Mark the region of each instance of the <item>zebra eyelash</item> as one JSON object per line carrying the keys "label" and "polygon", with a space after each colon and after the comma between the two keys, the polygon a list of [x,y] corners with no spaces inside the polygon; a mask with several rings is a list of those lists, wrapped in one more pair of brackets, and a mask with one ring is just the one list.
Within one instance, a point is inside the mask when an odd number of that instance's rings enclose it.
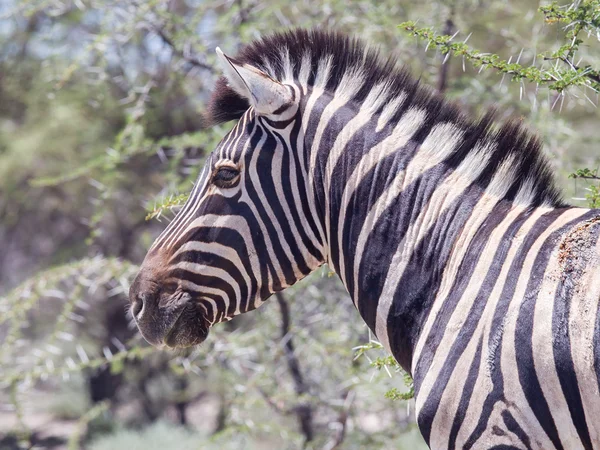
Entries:
{"label": "zebra eyelash", "polygon": [[220,188],[230,188],[235,186],[238,184],[240,177],[240,170],[236,167],[225,165],[216,168],[214,172],[211,180],[214,185]]}

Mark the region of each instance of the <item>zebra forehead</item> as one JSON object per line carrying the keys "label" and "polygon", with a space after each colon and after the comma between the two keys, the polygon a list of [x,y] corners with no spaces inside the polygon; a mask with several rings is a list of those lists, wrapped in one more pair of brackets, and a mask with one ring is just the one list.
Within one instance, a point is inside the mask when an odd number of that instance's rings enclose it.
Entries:
{"label": "zebra forehead", "polygon": [[[520,120],[512,120],[499,124],[494,124],[495,112],[491,111],[479,120],[468,119],[458,107],[416,80],[404,69],[397,66],[394,56],[382,58],[376,48],[369,47],[358,39],[333,31],[295,29],[289,31],[271,34],[252,42],[242,49],[235,59],[258,68],[276,80],[300,85],[303,89],[312,88],[314,92],[326,91],[346,102],[352,102],[362,110],[378,116],[376,132],[380,131],[384,126],[398,122],[403,114],[413,109],[423,110],[427,118],[422,128],[426,131],[418,133],[414,139],[419,142],[432,139],[428,136],[442,124],[449,124],[447,129],[461,134],[462,142],[454,147],[446,162],[457,167],[477,149],[488,149],[480,153],[482,168],[478,182],[487,185],[491,184],[494,191],[504,192],[509,199],[531,205],[564,206],[538,139],[524,127]],[[248,102],[229,87],[225,78],[221,77],[217,82],[205,115],[206,124],[215,124],[238,119],[250,108]],[[505,178],[499,183],[497,172],[504,172]],[[516,162],[506,170],[508,160]],[[440,143],[443,151],[443,142],[449,139],[442,139]]]}

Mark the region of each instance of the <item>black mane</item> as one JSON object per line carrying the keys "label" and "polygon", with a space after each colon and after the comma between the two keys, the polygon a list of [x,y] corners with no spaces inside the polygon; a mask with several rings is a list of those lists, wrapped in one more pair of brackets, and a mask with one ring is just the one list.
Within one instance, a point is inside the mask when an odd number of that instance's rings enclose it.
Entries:
{"label": "black mane", "polygon": [[[403,93],[407,99],[399,107],[391,121],[397,121],[404,112],[411,107],[419,107],[427,111],[427,121],[432,123],[449,122],[464,131],[464,140],[447,162],[456,166],[478,144],[491,143],[493,149],[484,172],[480,178],[482,182],[488,181],[508,157],[515,157],[515,166],[507,182],[512,184],[505,198],[513,199],[526,182],[530,185],[529,205],[533,206],[545,205],[551,207],[564,206],[545,157],[539,139],[517,120],[512,120],[496,125],[493,111],[476,121],[468,118],[454,105],[428,87],[419,83],[405,70],[397,67],[395,57],[381,58],[378,50],[366,47],[360,40],[337,32],[298,29],[269,35],[246,46],[235,57],[238,61],[255,66],[277,80],[283,80],[287,64],[291,66],[295,78],[299,75],[302,61],[308,55],[311,63],[308,84],[312,85],[316,78],[320,62],[325,58],[331,58],[331,66],[326,87],[332,93],[341,82],[345,73],[360,68],[365,74],[366,81],[353,98],[353,102],[359,104],[364,101],[372,87],[381,82],[386,82],[385,99],[380,109]],[[249,103],[228,87],[226,79],[222,77],[218,80],[207,109],[206,118],[209,124],[214,124],[239,119],[248,108]]]}

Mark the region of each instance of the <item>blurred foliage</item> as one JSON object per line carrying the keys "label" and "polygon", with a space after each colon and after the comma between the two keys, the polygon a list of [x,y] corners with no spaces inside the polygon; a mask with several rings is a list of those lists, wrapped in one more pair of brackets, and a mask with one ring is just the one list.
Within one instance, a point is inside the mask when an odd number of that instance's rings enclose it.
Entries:
{"label": "blurred foliage", "polygon": [[[472,49],[466,42],[469,36],[462,42],[451,42],[457,35],[438,35],[430,28],[417,28],[416,22],[405,22],[399,26],[414,36],[427,41],[429,47],[436,48],[444,55],[460,56],[473,63],[474,67],[485,69],[491,68],[501,73],[510,75],[512,80],[518,82],[523,80],[540,85],[548,85],[549,90],[561,93],[566,89],[576,86],[583,86],[597,93],[600,89],[600,71],[593,68],[588,64],[582,67],[580,62],[575,64],[574,59],[579,46],[585,41],[579,37],[583,34],[600,36],[600,0],[585,0],[572,5],[560,7],[555,3],[539,9],[545,16],[546,23],[566,22],[568,30],[565,35],[567,42],[555,51],[539,55],[544,61],[561,61],[565,63],[566,67],[555,65],[545,68],[539,68],[534,64],[526,66],[519,64],[521,54],[514,63],[502,59],[499,55],[491,53],[484,53]],[[594,103],[588,96],[589,102]]]}
{"label": "blurred foliage", "polygon": [[[205,2],[198,0],[6,0],[0,3],[0,241],[0,442],[0,448],[45,448],[55,444],[73,448],[297,448],[330,449],[423,448],[412,413],[412,383],[364,326],[339,281],[324,268],[252,314],[215,327],[202,347],[175,354],[150,348],[140,339],[125,308],[129,284],[150,243],[185,201],[205,157],[229,128],[204,129],[200,114],[216,78],[214,48],[219,45],[230,53],[262,34],[294,26],[332,26],[380,46],[383,54],[393,54],[424,82],[433,85],[474,116],[496,106],[503,116],[520,116],[540,133],[566,192],[575,204],[600,207],[598,171],[598,70],[600,66],[597,0],[584,0],[563,5],[524,1],[454,0],[347,2],[228,0]],[[299,364],[304,386],[301,390],[290,369],[290,356]],[[291,326],[282,330],[286,309]],[[285,344],[293,339],[293,356]]]}

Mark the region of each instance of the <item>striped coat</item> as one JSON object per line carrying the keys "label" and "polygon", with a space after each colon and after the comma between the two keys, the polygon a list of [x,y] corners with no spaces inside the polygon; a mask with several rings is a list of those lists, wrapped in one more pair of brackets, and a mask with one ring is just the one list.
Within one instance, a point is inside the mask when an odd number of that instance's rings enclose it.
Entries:
{"label": "striped coat", "polygon": [[217,84],[206,118],[214,123],[237,119],[237,124],[211,154],[186,205],[151,247],[131,289],[132,312],[144,337],[153,344],[180,347],[202,343],[212,325],[258,307],[274,292],[287,288],[325,262],[338,273],[362,318],[396,359],[414,376],[418,425],[432,449],[583,449],[600,448],[600,238],[600,211],[570,207],[561,201],[537,139],[515,122],[496,125],[492,113],[475,122],[434,93],[357,41],[335,33],[297,30],[268,37],[250,44],[235,59],[218,52],[225,75]]}

